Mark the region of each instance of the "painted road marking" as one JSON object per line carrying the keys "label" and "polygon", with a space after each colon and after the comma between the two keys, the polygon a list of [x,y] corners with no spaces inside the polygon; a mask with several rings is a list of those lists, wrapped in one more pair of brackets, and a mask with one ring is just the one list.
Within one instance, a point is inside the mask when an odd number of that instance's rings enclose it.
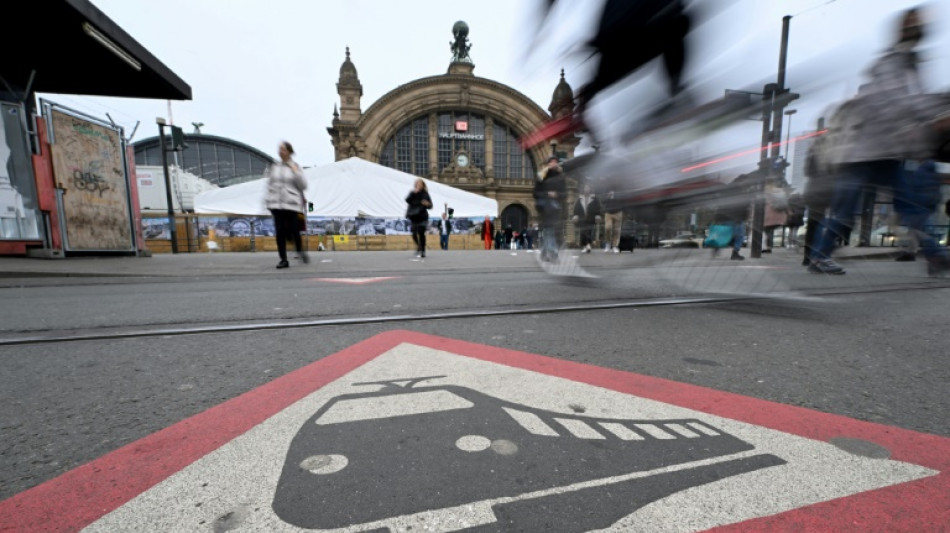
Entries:
{"label": "painted road marking", "polygon": [[310,278],[314,281],[355,285],[361,285],[379,282],[397,278],[393,276],[384,276],[382,277],[345,278]]}
{"label": "painted road marking", "polygon": [[[479,531],[706,531],[844,530],[936,531],[946,526],[950,507],[950,439],[923,434],[634,374],[399,330],[379,335],[118,450],[0,503],[0,530],[179,531],[238,528],[254,531],[335,530],[448,531],[474,527]],[[533,433],[514,413],[528,413],[551,429],[570,419],[617,435],[594,440],[566,429],[557,436]],[[873,443],[890,451],[890,458],[872,458],[834,446],[843,439]],[[382,417],[367,414],[385,404],[399,404]],[[333,424],[317,424],[323,415],[336,412]]]}

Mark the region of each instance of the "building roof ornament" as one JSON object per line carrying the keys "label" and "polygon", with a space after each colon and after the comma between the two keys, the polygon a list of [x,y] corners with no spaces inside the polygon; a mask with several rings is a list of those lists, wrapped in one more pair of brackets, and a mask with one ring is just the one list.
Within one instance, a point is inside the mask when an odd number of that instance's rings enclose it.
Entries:
{"label": "building roof ornament", "polygon": [[468,42],[469,27],[465,22],[460,20],[454,24],[452,30],[455,40],[449,44],[453,54],[452,59],[452,63],[473,63],[469,53],[471,46]]}

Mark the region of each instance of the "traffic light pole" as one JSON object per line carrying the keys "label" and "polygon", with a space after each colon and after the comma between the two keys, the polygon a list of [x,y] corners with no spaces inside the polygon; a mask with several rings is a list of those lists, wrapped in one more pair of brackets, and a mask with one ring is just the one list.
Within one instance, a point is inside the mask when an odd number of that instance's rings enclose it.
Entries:
{"label": "traffic light pole", "polygon": [[167,214],[169,222],[171,239],[171,248],[173,255],[179,252],[178,248],[177,227],[172,200],[171,185],[167,158],[166,139],[164,133],[165,120],[159,117],[156,121],[159,128],[160,147],[164,177],[167,207]]}

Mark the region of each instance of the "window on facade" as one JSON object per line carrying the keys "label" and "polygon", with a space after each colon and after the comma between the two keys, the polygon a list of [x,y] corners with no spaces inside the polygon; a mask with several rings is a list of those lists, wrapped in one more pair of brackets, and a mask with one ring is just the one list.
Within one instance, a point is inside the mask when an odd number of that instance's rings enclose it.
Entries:
{"label": "window on facade", "polygon": [[469,119],[469,133],[473,134],[473,139],[469,140],[469,151],[471,155],[472,165],[485,171],[485,120],[483,116],[472,115]]}
{"label": "window on facade", "polygon": [[381,165],[389,167],[394,167],[394,142],[391,138],[386,144],[381,152],[379,161]]}
{"label": "window on facade", "polygon": [[379,161],[381,165],[392,167],[404,172],[420,176],[428,175],[429,158],[428,117],[420,117],[400,128],[393,137],[384,146],[380,154]]}
{"label": "window on facade", "polygon": [[413,174],[423,176],[428,173],[429,163],[429,152],[428,117],[422,117],[413,121]]}
{"label": "window on facade", "polygon": [[503,124],[495,123],[493,130],[493,154],[494,158],[493,165],[496,179],[521,179],[534,177],[535,168],[531,157],[521,148],[516,135],[512,130]]}
{"label": "window on facade", "polygon": [[200,160],[198,150],[190,147],[182,151],[180,160],[182,164],[182,168],[186,171],[197,176],[201,176]]}
{"label": "window on facade", "polygon": [[201,167],[201,176],[209,176],[208,179],[214,183],[219,183],[220,175],[218,171],[218,163],[214,144],[209,142],[199,142],[197,145]]}
{"label": "window on facade", "polygon": [[234,167],[234,154],[232,149],[228,146],[220,144],[216,146],[216,156],[218,161],[219,179],[229,181],[235,176]]}
{"label": "window on facade", "polygon": [[438,171],[440,172],[447,166],[451,164],[453,153],[453,144],[452,139],[447,137],[454,130],[452,119],[452,115],[448,113],[438,114],[438,129],[437,133],[438,141]]}
{"label": "window on facade", "polygon": [[494,175],[496,179],[509,177],[508,162],[508,131],[505,127],[495,124],[493,127],[493,159]]}
{"label": "window on facade", "polygon": [[[486,152],[492,150],[494,159],[493,168],[496,178],[528,178],[534,175],[533,161],[521,148],[513,131],[505,125],[496,122],[491,131],[493,139],[492,146],[488,146],[485,116],[462,111],[437,113],[436,137],[437,141],[435,165],[440,173],[453,163],[455,154],[463,150],[468,152],[472,166],[486,172]],[[408,123],[398,130],[394,136],[385,143],[379,157],[380,164],[391,167],[420,176],[427,176],[429,171],[429,125],[427,117],[420,117]],[[457,130],[458,122],[466,123],[465,131]]]}
{"label": "window on facade", "polygon": [[[485,127],[486,121],[484,116],[461,111],[459,112],[439,113],[438,118],[439,157],[438,168],[440,172],[452,162],[455,154],[463,150],[469,152],[471,166],[485,170]],[[466,123],[466,131],[457,131],[456,126],[459,122]]]}
{"label": "window on facade", "polygon": [[[219,186],[227,186],[260,178],[271,161],[257,153],[232,144],[189,138],[185,149],[179,152],[169,152],[168,157],[169,165],[178,165],[186,171]],[[157,140],[154,145],[136,147],[135,152],[136,166],[158,166],[162,164],[160,146]]]}

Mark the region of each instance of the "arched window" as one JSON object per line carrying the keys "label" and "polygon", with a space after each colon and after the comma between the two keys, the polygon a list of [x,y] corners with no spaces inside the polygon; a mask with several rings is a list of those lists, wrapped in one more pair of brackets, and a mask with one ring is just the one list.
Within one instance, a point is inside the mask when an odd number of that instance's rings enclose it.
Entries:
{"label": "arched window", "polygon": [[[529,179],[534,177],[536,170],[533,159],[519,145],[517,135],[509,126],[496,120],[490,133],[486,129],[486,116],[464,111],[439,112],[436,116],[436,132],[437,143],[435,164],[439,173],[452,164],[457,153],[461,151],[468,152],[472,166],[486,172],[487,154],[490,149],[493,157],[492,168],[496,179]],[[380,164],[422,177],[429,176],[429,145],[428,116],[415,119],[402,126],[384,145],[379,158]]]}
{"label": "arched window", "polygon": [[380,164],[419,176],[427,176],[429,168],[429,152],[428,121],[427,117],[420,117],[410,122],[398,130],[394,136],[385,144],[380,156]]}

